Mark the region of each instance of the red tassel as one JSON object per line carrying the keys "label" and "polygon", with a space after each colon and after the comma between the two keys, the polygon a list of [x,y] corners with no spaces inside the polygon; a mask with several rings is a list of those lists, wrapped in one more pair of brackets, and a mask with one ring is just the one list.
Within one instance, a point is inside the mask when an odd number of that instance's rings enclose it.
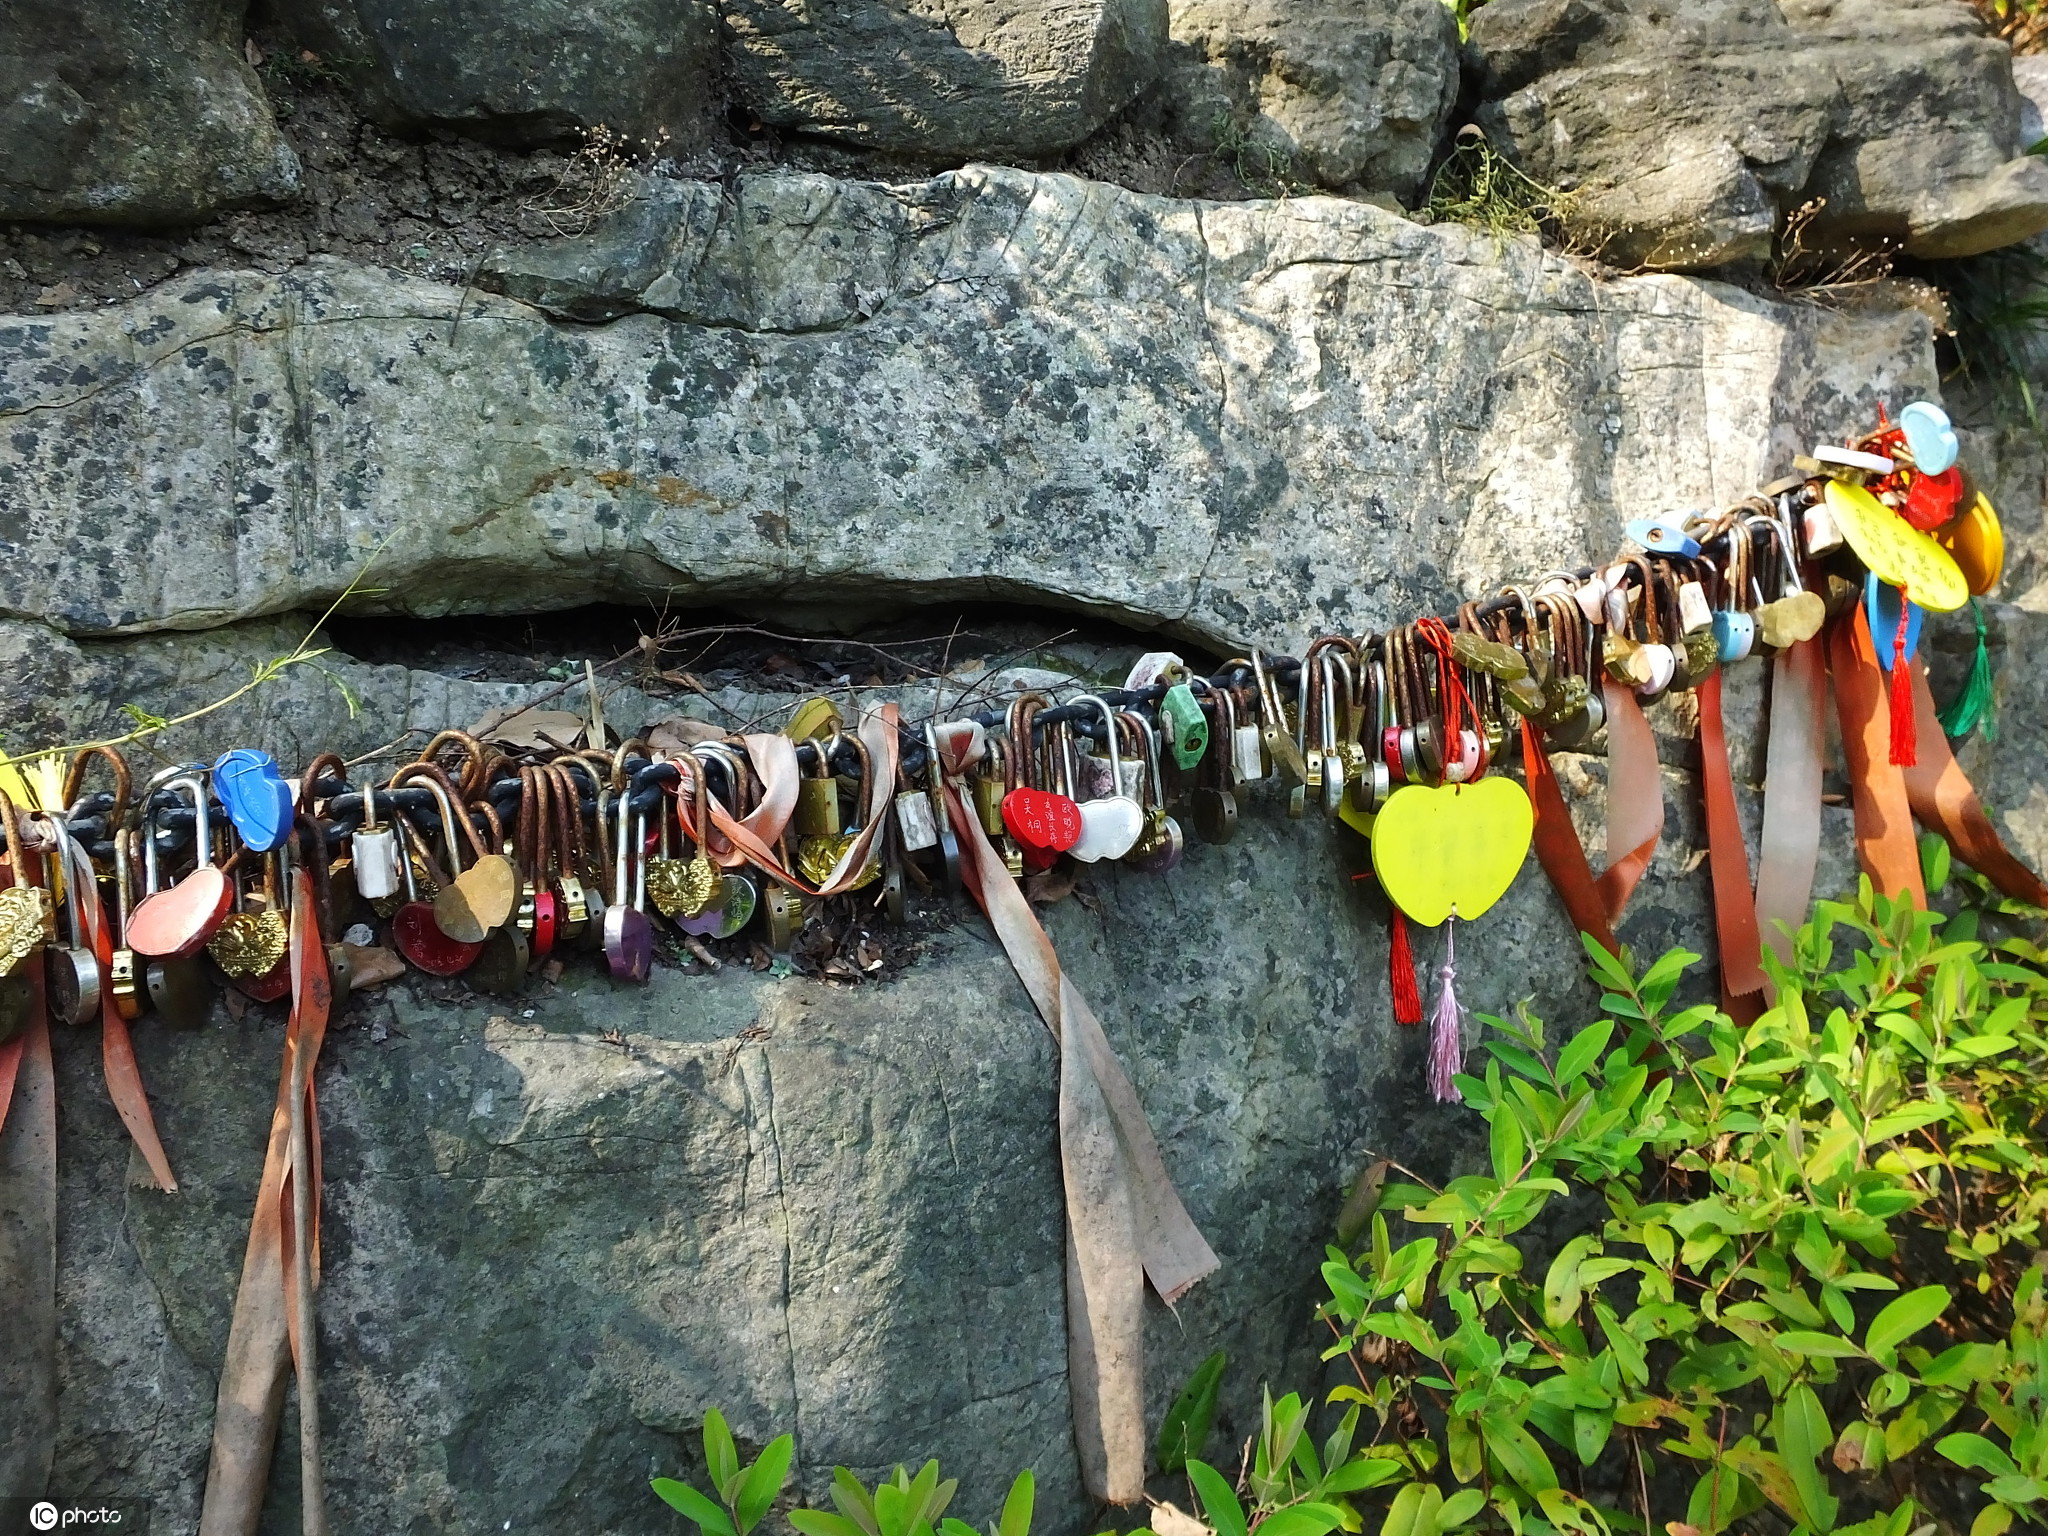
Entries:
{"label": "red tassel", "polygon": [[1901,767],[1912,767],[1917,765],[1917,743],[1915,725],[1915,704],[1905,655],[1910,605],[1907,589],[1902,585],[1899,590],[1900,618],[1893,642],[1889,707],[1890,723],[1890,764]]}
{"label": "red tassel", "polygon": [[1395,1021],[1402,1026],[1419,1026],[1424,1020],[1423,1006],[1416,980],[1407,920],[1399,907],[1390,904],[1391,924],[1389,975]]}

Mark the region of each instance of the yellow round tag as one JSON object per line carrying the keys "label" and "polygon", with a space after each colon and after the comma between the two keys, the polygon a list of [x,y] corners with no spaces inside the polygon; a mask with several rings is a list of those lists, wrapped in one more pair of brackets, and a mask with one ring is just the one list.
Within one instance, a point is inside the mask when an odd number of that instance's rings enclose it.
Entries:
{"label": "yellow round tag", "polygon": [[1511,886],[1530,848],[1533,829],[1533,807],[1523,786],[1511,779],[1492,775],[1474,784],[1434,787],[1407,785],[1396,791],[1379,811],[1371,834],[1374,869],[1388,896],[1412,920],[1433,928],[1451,915],[1472,920],[1487,911]]}
{"label": "yellow round tag", "polygon": [[1985,596],[1997,587],[2006,557],[2001,523],[1990,501],[1980,491],[1962,512],[1934,536],[1947,549],[1961,571],[1973,595]]}
{"label": "yellow round tag", "polygon": [[1965,605],[1971,590],[1955,560],[1930,536],[1912,527],[1865,489],[1830,480],[1825,489],[1826,502],[1853,551],[1880,580],[1905,590],[1910,600],[1930,611],[1952,611]]}

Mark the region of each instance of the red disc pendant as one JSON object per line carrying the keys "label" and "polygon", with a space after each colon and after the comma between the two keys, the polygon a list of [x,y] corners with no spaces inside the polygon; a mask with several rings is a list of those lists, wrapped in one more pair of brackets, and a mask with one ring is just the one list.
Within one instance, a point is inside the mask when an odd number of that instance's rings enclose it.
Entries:
{"label": "red disc pendant", "polygon": [[477,958],[484,946],[480,943],[466,943],[449,938],[436,923],[431,902],[412,902],[400,908],[391,921],[393,941],[405,958],[422,971],[439,976],[454,976],[467,969]]}

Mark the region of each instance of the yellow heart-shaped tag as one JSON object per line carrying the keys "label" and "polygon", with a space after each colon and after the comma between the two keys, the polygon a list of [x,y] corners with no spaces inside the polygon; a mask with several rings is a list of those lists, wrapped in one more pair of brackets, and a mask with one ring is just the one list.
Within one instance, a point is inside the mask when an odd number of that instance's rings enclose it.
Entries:
{"label": "yellow heart-shaped tag", "polygon": [[1514,780],[1491,775],[1472,785],[1405,786],[1395,792],[1377,814],[1371,839],[1375,871],[1388,896],[1412,920],[1433,928],[1452,915],[1471,920],[1487,911],[1511,886],[1531,846],[1534,812],[1526,791]]}
{"label": "yellow heart-shaped tag", "polygon": [[1969,585],[1953,557],[1930,536],[1913,527],[1865,489],[1830,480],[1825,489],[1826,502],[1855,554],[1880,580],[1905,590],[1910,600],[1930,611],[1945,612],[1961,608],[1970,596]]}

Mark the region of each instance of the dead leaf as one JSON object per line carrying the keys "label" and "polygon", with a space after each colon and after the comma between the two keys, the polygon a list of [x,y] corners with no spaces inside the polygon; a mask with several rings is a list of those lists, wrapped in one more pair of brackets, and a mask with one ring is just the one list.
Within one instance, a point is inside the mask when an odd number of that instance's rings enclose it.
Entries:
{"label": "dead leaf", "polygon": [[367,990],[404,976],[408,967],[397,953],[381,946],[360,946],[344,943],[343,949],[351,965],[351,989],[355,991]]}
{"label": "dead leaf", "polygon": [[264,62],[265,56],[263,50],[253,38],[245,38],[244,45],[244,56],[247,63],[252,67],[261,67]]}
{"label": "dead leaf", "polygon": [[673,755],[683,752],[706,741],[722,740],[725,733],[719,728],[707,722],[682,716],[673,716],[656,723],[646,733],[647,742],[657,751]]}
{"label": "dead leaf", "polygon": [[1027,876],[1023,882],[1024,892],[1028,901],[1036,905],[1051,905],[1064,900],[1073,893],[1078,877],[1078,867],[1070,863],[1061,863],[1046,871]]}
{"label": "dead leaf", "polygon": [[80,296],[78,290],[67,282],[45,287],[39,293],[34,303],[41,307],[61,307],[76,302]]}
{"label": "dead leaf", "polygon": [[1158,1502],[1153,1505],[1150,1527],[1159,1536],[1214,1536],[1213,1528],[1169,1502]]}
{"label": "dead leaf", "polygon": [[530,709],[507,710],[499,709],[489,713],[469,731],[481,740],[497,743],[515,750],[541,751],[550,748],[549,738],[568,746],[580,745],[588,724],[582,715],[569,711]]}
{"label": "dead leaf", "polygon": [[231,987],[224,991],[223,996],[226,1012],[231,1020],[238,1022],[245,1016],[250,1002],[244,994]]}

